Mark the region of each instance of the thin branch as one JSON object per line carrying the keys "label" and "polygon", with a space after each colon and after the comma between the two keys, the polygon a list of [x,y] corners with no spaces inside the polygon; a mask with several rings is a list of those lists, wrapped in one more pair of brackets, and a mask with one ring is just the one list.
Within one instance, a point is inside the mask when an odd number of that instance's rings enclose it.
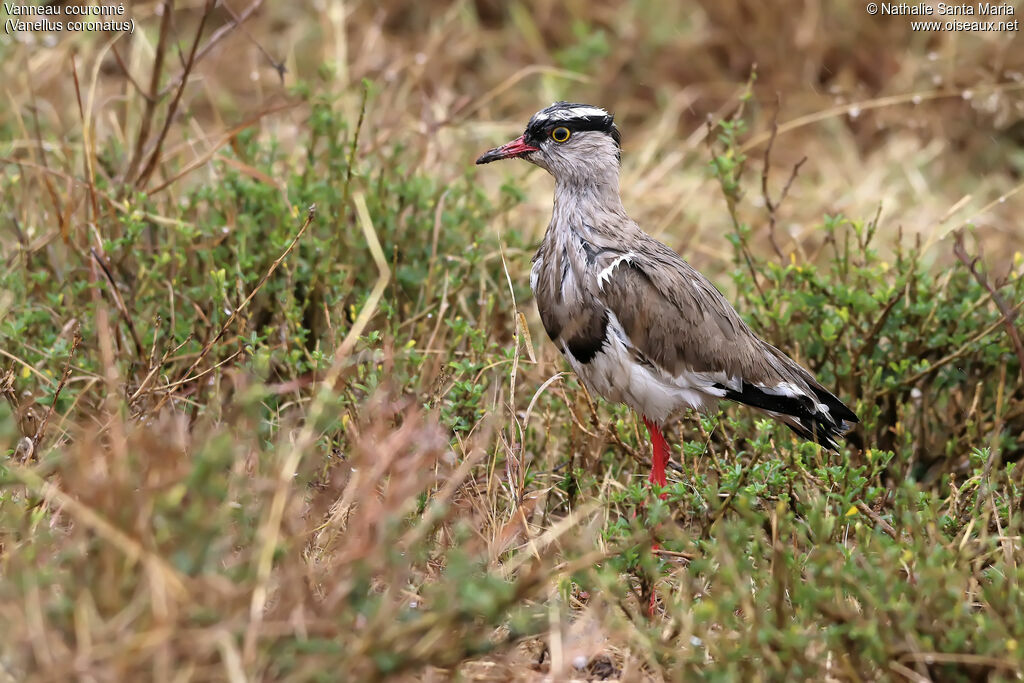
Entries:
{"label": "thin branch", "polygon": [[980,246],[979,250],[979,256],[971,258],[966,251],[962,229],[956,232],[953,250],[958,259],[966,266],[978,284],[988,291],[994,303],[1002,316],[1002,322],[1010,338],[1019,362],[1019,372],[1024,379],[1024,344],[1021,340],[1020,335],[1015,323],[1016,311],[1007,305],[1004,299],[998,294],[997,289],[990,284],[986,275],[978,270],[976,266],[981,257]]}
{"label": "thin branch", "polygon": [[789,177],[776,201],[772,201],[768,188],[768,181],[770,166],[770,156],[778,130],[779,95],[776,96],[776,109],[772,119],[772,128],[771,135],[765,150],[761,182],[762,186],[762,193],[769,215],[769,238],[774,250],[780,259],[784,261],[784,257],[775,237],[775,230],[777,218],[777,210],[787,196],[793,183],[796,178],[801,167],[807,160],[806,156],[802,157],[794,166]]}
{"label": "thin branch", "polygon": [[[235,23],[229,28],[238,27],[249,40],[263,55],[278,74],[282,85],[284,85],[284,77],[287,72],[284,62],[275,60],[270,54],[242,25],[245,20],[262,2],[262,0],[258,0],[245,10],[245,16],[241,17],[234,12],[227,4],[223,4],[224,9],[230,14]],[[211,45],[213,41],[211,38]]]}
{"label": "thin branch", "polygon": [[90,251],[97,264],[99,265],[110,287],[112,297],[129,330],[140,361],[145,362],[146,358],[146,352],[122,297],[121,296],[115,281],[107,265],[94,247],[90,247]]}
{"label": "thin branch", "polygon": [[175,117],[183,92],[188,81],[188,77],[194,65],[199,42],[208,19],[217,0],[207,0],[180,82],[166,114],[163,126],[150,155],[147,163],[139,175],[135,183],[136,187],[143,188],[154,171],[160,157],[161,149]]}
{"label": "thin branch", "polygon": [[[236,27],[244,22],[263,4],[263,0],[256,0],[239,15],[235,15],[228,9],[234,19],[233,23],[226,24],[215,31],[207,42],[196,54],[195,59],[197,63],[203,59],[215,45]],[[187,76],[187,72],[183,71],[172,79],[159,94],[161,97],[165,95],[173,88],[180,84]],[[274,64],[274,68],[281,73],[282,66]]]}
{"label": "thin branch", "polygon": [[878,342],[878,336],[894,307],[897,302],[906,295],[909,285],[909,280],[904,287],[894,293],[883,308],[869,332],[863,337],[863,341],[858,347],[853,356],[852,366],[857,367],[860,358],[873,352]]}
{"label": "thin branch", "polygon": [[[193,337],[193,333],[189,333],[186,337],[184,341],[177,346],[172,348],[167,348],[159,362],[155,362],[155,359],[151,353],[149,371],[133,394],[128,399],[129,406],[133,405],[146,389],[149,382],[166,363],[168,358],[186,345]],[[153,350],[155,353],[156,336],[154,334],[154,346]],[[141,416],[141,412],[136,417]]]}
{"label": "thin branch", "polygon": [[39,454],[39,446],[43,439],[49,422],[55,410],[60,395],[72,373],[72,360],[82,340],[79,328],[76,328],[74,334],[71,347],[68,354],[62,376],[57,386],[53,395],[52,400],[44,417],[32,438],[33,452]]}
{"label": "thin branch", "polygon": [[885,533],[895,540],[899,540],[898,534],[893,526],[863,502],[859,502],[855,504],[859,511],[866,516]]}
{"label": "thin branch", "polygon": [[142,89],[141,85],[135,80],[117,49],[116,45],[112,45],[111,49],[119,66],[121,69],[123,74],[129,82],[135,89],[147,102],[151,99],[151,95]]}
{"label": "thin branch", "polygon": [[150,133],[157,103],[160,97],[158,90],[163,67],[166,50],[166,45],[170,32],[170,25],[173,6],[173,0],[164,0],[162,8],[162,15],[158,40],[156,45],[154,62],[150,76],[149,93],[146,97],[146,104],[132,156],[123,177],[127,182],[134,176],[144,153],[144,147],[149,138]]}

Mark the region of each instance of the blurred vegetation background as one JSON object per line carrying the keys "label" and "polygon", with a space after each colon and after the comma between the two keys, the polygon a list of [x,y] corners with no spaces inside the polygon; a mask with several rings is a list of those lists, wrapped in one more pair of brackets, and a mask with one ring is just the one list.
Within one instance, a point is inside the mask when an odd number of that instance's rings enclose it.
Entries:
{"label": "blurred vegetation background", "polygon": [[[1018,680],[1022,667],[1021,470],[1024,431],[1022,229],[1024,154],[1024,41],[1019,32],[911,32],[910,17],[868,15],[861,3],[663,2],[310,2],[164,0],[126,4],[133,34],[7,31],[0,36],[0,450],[0,678],[7,680]],[[551,179],[524,163],[477,171],[478,152],[519,134],[531,113],[559,98],[609,108],[623,131],[623,201],[637,222],[708,274],[760,334],[818,373],[863,419],[841,455],[824,452],[742,408],[682,417],[670,429],[675,451],[667,501],[653,500],[646,487],[647,439],[628,410],[589,398],[542,333],[528,287],[529,260],[550,216]]]}

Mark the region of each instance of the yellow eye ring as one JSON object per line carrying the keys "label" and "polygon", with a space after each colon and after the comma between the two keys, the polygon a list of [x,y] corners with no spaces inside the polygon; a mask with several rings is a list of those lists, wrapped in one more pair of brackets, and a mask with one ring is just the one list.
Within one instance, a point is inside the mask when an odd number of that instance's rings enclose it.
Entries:
{"label": "yellow eye ring", "polygon": [[570,130],[563,126],[554,128],[551,132],[551,138],[555,141],[561,143],[566,142],[570,138],[571,134]]}

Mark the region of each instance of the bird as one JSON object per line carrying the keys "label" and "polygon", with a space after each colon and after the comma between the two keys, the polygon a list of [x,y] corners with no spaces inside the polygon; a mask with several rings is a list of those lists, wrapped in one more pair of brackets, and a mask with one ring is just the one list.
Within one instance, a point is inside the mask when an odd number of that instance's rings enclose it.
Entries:
{"label": "bird", "polygon": [[640,416],[649,433],[652,447],[651,486],[667,487],[666,467],[672,453],[663,432],[667,420],[690,409],[709,413],[723,400],[745,404],[783,423],[800,437],[837,452],[839,440],[860,419],[847,405],[820,384],[810,372],[773,345],[758,337],[713,283],[669,247],[642,230],[627,214],[620,197],[621,136],[611,113],[597,106],[559,101],[532,115],[522,136],[482,154],[475,164],[520,158],[544,169],[554,177],[554,199],[551,219],[532,262],[530,282],[543,327],[590,393],[627,405]]}

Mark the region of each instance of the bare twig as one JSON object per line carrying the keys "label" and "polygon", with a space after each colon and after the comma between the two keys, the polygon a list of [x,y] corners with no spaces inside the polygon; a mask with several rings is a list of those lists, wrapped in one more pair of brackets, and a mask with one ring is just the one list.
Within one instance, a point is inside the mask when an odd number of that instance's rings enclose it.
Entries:
{"label": "bare twig", "polygon": [[[238,15],[228,10],[234,19],[233,23],[226,24],[215,31],[205,45],[196,52],[195,59],[196,64],[202,60],[211,50],[219,42],[235,28],[244,22],[263,4],[263,0],[256,0]],[[158,93],[158,97],[163,97],[173,88],[177,86],[187,77],[187,73],[183,70],[168,82],[164,89]],[[279,66],[271,61],[277,71]]]}
{"label": "bare twig", "polygon": [[141,85],[135,80],[117,49],[116,45],[112,45],[111,48],[116,60],[124,75],[129,82],[135,89],[147,102],[151,99],[151,95],[142,89]]}
{"label": "bare twig", "polygon": [[[757,271],[744,232],[743,225],[737,214],[737,205],[740,198],[739,181],[744,171],[746,158],[742,154],[742,149],[735,148],[735,139],[726,147],[726,154],[733,154],[736,167],[731,173],[735,187],[729,187],[730,183],[720,172],[716,173],[737,238],[740,252],[751,276],[751,280],[764,306],[768,309],[768,300],[757,275]],[[733,124],[740,122],[744,113],[747,100],[752,96],[752,90],[756,75],[756,63],[751,68],[750,76],[740,98],[740,104],[729,119]],[[705,137],[706,147],[714,160],[717,156],[715,150],[714,122],[709,114],[706,124],[707,133]],[[777,322],[772,319],[773,339],[781,338]],[[756,312],[750,312],[758,328],[765,327]]]}
{"label": "bare twig", "polygon": [[162,7],[162,15],[157,44],[155,48],[155,55],[150,77],[149,93],[146,97],[146,103],[132,156],[130,160],[124,175],[124,180],[128,181],[134,176],[144,153],[144,146],[149,138],[155,112],[156,105],[160,96],[158,92],[160,78],[162,74],[167,42],[170,32],[170,25],[173,6],[173,0],[164,0]]}
{"label": "bare twig", "polygon": [[981,257],[980,248],[978,256],[972,258],[967,254],[964,242],[962,230],[956,232],[953,250],[958,259],[965,265],[974,278],[990,295],[994,303],[1002,316],[1002,322],[1012,343],[1019,362],[1019,372],[1024,379],[1024,344],[1021,340],[1020,335],[1015,323],[1017,313],[1015,309],[1007,305],[1005,301],[997,292],[997,288],[990,284],[986,275],[978,270],[976,266]]}
{"label": "bare twig", "polygon": [[90,248],[90,252],[100,267],[110,287],[111,295],[129,330],[138,355],[141,361],[145,361],[146,357],[146,352],[122,297],[112,275],[109,268],[95,248]]}
{"label": "bare twig", "polygon": [[39,446],[43,439],[49,422],[54,412],[62,390],[66,385],[71,375],[72,371],[71,362],[81,342],[80,329],[76,328],[74,334],[71,347],[68,354],[63,372],[53,395],[52,400],[45,415],[32,438],[33,446],[33,453],[39,454]]}
{"label": "bare twig", "polygon": [[780,261],[784,261],[784,255],[779,247],[775,236],[776,216],[776,205],[772,202],[768,188],[768,183],[771,153],[778,129],[778,117],[779,97],[777,93],[776,100],[776,109],[772,118],[771,135],[765,148],[761,180],[762,194],[769,217],[769,226],[768,233],[770,242]]}
{"label": "bare twig", "polygon": [[[168,358],[186,345],[193,337],[193,333],[189,333],[186,337],[185,340],[175,347],[166,349],[161,359],[157,362],[153,356],[150,357],[150,369],[136,390],[128,400],[128,404],[131,405],[142,395],[151,379],[156,375],[160,368],[166,364]],[[155,339],[154,341],[154,352],[155,350]]]}
{"label": "bare twig", "polygon": [[[258,6],[262,4],[262,0],[257,0],[244,11],[244,16],[237,15],[225,2],[222,6],[231,16],[235,23],[221,28],[222,32],[225,28],[228,30],[238,27],[249,40],[263,55],[278,74],[283,86],[284,83],[284,77],[287,71],[283,61],[275,60],[265,48],[258,42],[253,37],[242,25],[245,20]],[[214,38],[218,38],[219,31],[204,48],[213,44]]]}
{"label": "bare twig", "polygon": [[188,76],[194,65],[199,42],[208,19],[216,3],[215,0],[207,0],[196,33],[180,82],[166,114],[163,126],[147,162],[136,181],[135,185],[140,188],[144,186],[155,169],[160,157],[161,149],[175,117],[183,93],[188,80]]}
{"label": "bare twig", "polygon": [[658,549],[652,548],[650,552],[654,555],[662,557],[684,560],[688,562],[696,558],[698,555],[694,553],[666,550],[659,547]]}
{"label": "bare twig", "polygon": [[777,201],[772,201],[768,188],[768,182],[770,167],[771,152],[778,132],[778,116],[780,105],[780,99],[777,93],[775,111],[772,118],[772,130],[765,151],[761,180],[762,194],[769,216],[769,240],[780,261],[784,261],[784,256],[776,240],[775,231],[777,216],[777,209],[785,199],[792,185],[798,174],[800,168],[807,160],[806,156],[802,157],[794,166],[790,175],[781,192]]}
{"label": "bare twig", "polygon": [[863,337],[863,341],[856,350],[853,356],[852,366],[856,367],[860,358],[866,354],[870,355],[874,350],[878,342],[878,335],[896,304],[906,293],[909,286],[909,281],[904,287],[894,293],[883,308],[869,332]]}
{"label": "bare twig", "polygon": [[859,511],[866,516],[876,525],[884,531],[888,535],[895,540],[899,540],[898,535],[894,527],[885,520],[866,504],[862,502],[858,502],[856,506]]}

